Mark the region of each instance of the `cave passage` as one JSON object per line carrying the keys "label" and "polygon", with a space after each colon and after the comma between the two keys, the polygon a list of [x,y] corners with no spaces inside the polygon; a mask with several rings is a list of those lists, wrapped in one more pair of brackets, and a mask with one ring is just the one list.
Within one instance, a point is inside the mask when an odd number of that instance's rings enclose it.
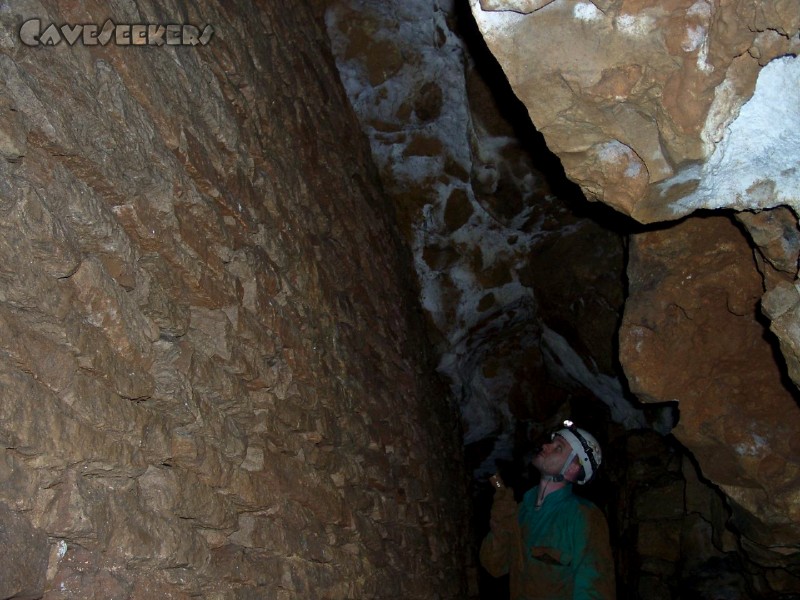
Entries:
{"label": "cave passage", "polygon": [[[0,16],[0,540],[0,598],[63,600],[91,598],[416,600],[497,598],[507,583],[487,577],[476,560],[493,493],[486,479],[498,470],[518,497],[537,481],[530,457],[537,440],[568,418],[597,436],[605,454],[596,479],[581,491],[602,509],[611,528],[620,598],[786,600],[800,596],[798,473],[800,414],[792,381],[800,380],[795,345],[800,298],[796,282],[800,235],[792,206],[729,213],[715,210],[645,227],[609,208],[636,199],[624,185],[609,191],[575,175],[575,153],[551,154],[553,128],[534,129],[528,115],[558,99],[546,93],[541,107],[519,102],[476,29],[466,2],[438,0],[184,1],[161,5],[133,0],[122,3],[4,3]],[[790,35],[796,14],[780,3],[732,37],[729,16],[744,5],[718,2],[713,59],[732,46],[760,101],[773,101],[781,77],[800,77]],[[144,23],[204,34],[203,43],[127,44]],[[599,152],[646,191],[645,173],[619,143]],[[577,47],[596,34],[589,21],[607,18],[580,2],[575,17],[554,24],[583,28]],[[733,128],[737,145],[763,109],[743,104]],[[657,18],[709,18],[700,2]],[[607,71],[613,84],[640,75],[636,68]],[[753,187],[752,197],[765,202],[775,190],[767,183]],[[637,111],[622,111],[650,133],[657,128]],[[617,109],[614,85],[592,91]],[[776,116],[792,117],[790,102],[770,104]],[[555,1],[538,15],[557,15],[571,5]],[[781,131],[762,148],[797,140]],[[669,59],[667,66],[692,68],[704,62]],[[666,190],[672,199],[685,188],[670,179]],[[674,81],[705,86],[707,74]],[[53,42],[30,45],[35,28]],[[698,52],[703,49],[675,43],[670,52]],[[677,177],[709,171],[694,163]],[[492,17],[523,23],[519,12]],[[101,40],[77,34],[107,29]],[[525,59],[525,74],[545,64]],[[622,17],[614,27],[636,33]],[[648,100],[674,100],[666,91]]]}

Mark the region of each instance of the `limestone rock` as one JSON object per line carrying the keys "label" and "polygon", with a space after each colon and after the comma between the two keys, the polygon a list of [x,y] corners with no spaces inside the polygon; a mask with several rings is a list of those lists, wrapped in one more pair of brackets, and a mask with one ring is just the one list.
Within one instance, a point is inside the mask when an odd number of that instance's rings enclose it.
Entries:
{"label": "limestone rock", "polygon": [[[519,423],[554,416],[572,389],[632,408],[624,398],[615,371],[611,340],[621,306],[622,246],[618,234],[604,231],[567,203],[580,193],[576,186],[557,191],[535,164],[541,153],[534,130],[519,131],[509,101],[513,95],[483,71],[487,57],[473,58],[483,45],[456,5],[450,9],[428,2],[336,0],[329,3],[326,22],[339,69],[353,107],[369,140],[382,182],[395,203],[402,230],[413,255],[423,305],[440,358],[439,370],[448,378],[460,405],[465,439],[477,464],[476,472],[494,468],[493,459],[511,454],[510,442]],[[570,365],[553,377],[539,348],[545,323],[564,340],[550,355],[553,363],[579,362],[580,378]],[[492,10],[510,6],[515,10],[534,10],[536,2],[484,2]]]}
{"label": "limestone rock", "polygon": [[676,402],[681,415],[673,434],[694,453],[705,476],[721,487],[738,509],[733,515],[737,528],[759,544],[778,547],[795,544],[799,533],[795,485],[800,467],[797,460],[800,419],[792,392],[786,388],[762,325],[754,318],[761,292],[761,280],[745,237],[727,217],[708,217],[633,236],[629,268],[630,292],[620,333],[620,355],[633,392],[648,402]]}
{"label": "limestone rock", "polygon": [[7,97],[0,101],[0,143],[0,156],[9,161],[18,161],[25,155],[27,148],[27,133],[15,107],[10,105]]}
{"label": "limestone rock", "polygon": [[769,208],[783,204],[798,208],[796,160],[800,147],[790,132],[800,113],[800,61],[794,56],[800,46],[800,7],[799,3],[741,1],[719,5],[687,0],[666,5],[650,2],[553,2],[527,15],[513,3],[471,0],[472,12],[488,44],[551,150],[561,158],[568,176],[582,186],[587,197],[607,203],[643,222],[678,218],[701,208]]}
{"label": "limestone rock", "polygon": [[481,0],[481,9],[488,11],[499,11],[508,10],[525,14],[532,12],[548,4],[554,0]]}

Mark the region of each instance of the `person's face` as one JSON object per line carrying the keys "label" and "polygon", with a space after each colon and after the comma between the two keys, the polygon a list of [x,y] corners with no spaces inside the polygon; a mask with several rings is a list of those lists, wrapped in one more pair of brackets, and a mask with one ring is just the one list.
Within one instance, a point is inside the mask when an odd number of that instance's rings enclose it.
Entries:
{"label": "person's face", "polygon": [[571,453],[571,448],[567,442],[559,435],[555,435],[552,441],[543,445],[541,451],[534,456],[532,463],[540,472],[543,475],[549,475],[554,476],[559,474],[565,462]]}

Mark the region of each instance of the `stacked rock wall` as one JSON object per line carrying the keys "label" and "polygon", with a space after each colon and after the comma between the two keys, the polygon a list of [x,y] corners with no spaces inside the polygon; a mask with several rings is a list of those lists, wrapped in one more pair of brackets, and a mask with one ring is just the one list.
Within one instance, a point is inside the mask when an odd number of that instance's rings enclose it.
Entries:
{"label": "stacked rock wall", "polygon": [[[0,540],[6,550],[0,573],[0,596],[62,598],[449,598],[462,596],[463,532],[458,436],[445,391],[430,374],[409,261],[372,172],[371,160],[310,8],[301,2],[141,3],[18,3],[0,13],[0,171],[0,441]],[[29,46],[20,42],[20,25],[33,18],[47,24],[188,23],[215,30],[208,44],[182,47],[83,43]]]}

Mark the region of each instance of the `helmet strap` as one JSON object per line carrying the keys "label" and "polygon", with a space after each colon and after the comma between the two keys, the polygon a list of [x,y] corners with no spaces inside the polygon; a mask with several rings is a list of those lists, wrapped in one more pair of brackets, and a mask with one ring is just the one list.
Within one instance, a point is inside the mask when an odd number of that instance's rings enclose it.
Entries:
{"label": "helmet strap", "polygon": [[576,452],[573,449],[570,454],[564,463],[558,477],[560,477],[559,481],[563,481],[565,478],[565,474],[567,470],[576,456],[577,456]]}
{"label": "helmet strap", "polygon": [[576,455],[575,451],[573,450],[562,467],[560,473],[553,475],[542,475],[535,505],[535,509],[539,510],[543,504],[550,483],[559,483],[565,481],[565,473],[572,462]]}
{"label": "helmet strap", "polygon": [[535,510],[539,510],[542,506],[546,495],[547,489],[550,483],[554,481],[556,476],[543,476],[542,481],[539,485],[539,488],[535,505]]}

